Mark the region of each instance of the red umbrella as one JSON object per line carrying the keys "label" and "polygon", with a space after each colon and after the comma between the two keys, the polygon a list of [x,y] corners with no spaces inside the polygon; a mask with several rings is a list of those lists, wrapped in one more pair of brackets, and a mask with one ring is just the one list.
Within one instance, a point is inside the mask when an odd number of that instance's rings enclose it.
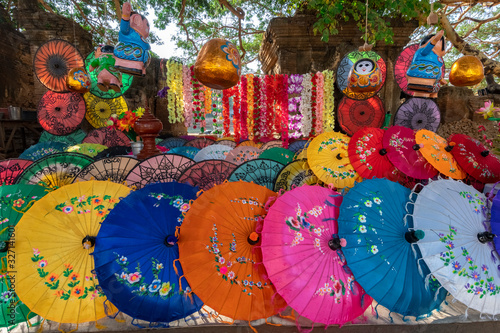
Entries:
{"label": "red umbrella", "polygon": [[355,100],[345,97],[341,101],[338,108],[338,117],[340,126],[348,135],[352,136],[355,132],[364,127],[382,127],[385,117],[385,113],[383,103],[379,97],[375,96],[366,100]]}
{"label": "red umbrella", "polygon": [[34,72],[39,81],[48,89],[57,92],[67,92],[68,88],[66,82],[67,75],[70,70],[76,67],[82,67],[84,64],[83,59],[76,47],[66,41],[55,39],[47,42],[38,48],[34,57]]}
{"label": "red umbrella", "polygon": [[89,132],[87,136],[84,138],[83,143],[94,143],[104,145],[108,147],[119,146],[126,146],[130,147],[130,140],[124,133],[113,128],[105,127],[95,129]]}
{"label": "red umbrella", "polygon": [[401,126],[393,126],[386,131],[383,138],[383,146],[387,151],[387,156],[388,158],[396,168],[408,176],[417,179],[427,179],[436,176],[438,172],[423,156],[419,151],[420,147],[416,144],[414,131],[409,128]]}
{"label": "red umbrella", "polygon": [[377,128],[365,127],[365,128],[358,130],[351,138],[348,145],[348,153],[351,164],[361,177],[369,179],[374,178],[386,178],[393,181],[397,181],[399,177],[399,172],[387,157],[387,151],[383,146],[383,139],[385,131],[383,129]]}
{"label": "red umbrella", "polygon": [[453,141],[455,144],[451,151],[458,164],[472,177],[484,183],[494,183],[500,180],[500,160],[493,154],[479,141],[469,136],[462,134],[454,134],[448,140],[451,146]]}
{"label": "red umbrella", "polygon": [[74,132],[80,125],[85,115],[86,105],[85,107],[85,102],[81,94],[72,92],[64,93],[59,93],[48,91],[42,97],[38,106],[38,121],[45,130],[51,134],[58,135],[65,135]]}
{"label": "red umbrella", "polygon": [[17,178],[27,167],[34,162],[30,160],[20,159],[8,159],[6,160],[0,161],[0,185],[14,185]]}
{"label": "red umbrella", "polygon": [[209,138],[196,138],[196,139],[189,141],[184,144],[184,146],[188,146],[197,148],[201,150],[202,149],[206,147],[215,143],[215,142],[216,141]]}

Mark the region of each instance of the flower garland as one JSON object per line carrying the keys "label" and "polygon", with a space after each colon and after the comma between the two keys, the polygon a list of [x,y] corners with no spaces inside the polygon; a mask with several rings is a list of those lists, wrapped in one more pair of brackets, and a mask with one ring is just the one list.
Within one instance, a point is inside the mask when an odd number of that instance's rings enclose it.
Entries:
{"label": "flower garland", "polygon": [[266,79],[267,75],[263,77],[262,77],[260,81],[260,98],[259,103],[260,107],[259,128],[259,142],[266,134],[266,128],[267,106],[267,100],[266,91],[267,93],[266,84]]}
{"label": "flower garland", "polygon": [[239,91],[241,97],[240,124],[240,131],[242,140],[248,140],[248,128],[247,124],[248,112],[248,102],[247,95],[248,89],[248,79],[246,75],[241,77],[239,85],[241,89]]}
{"label": "flower garland", "polygon": [[246,77],[248,77],[247,97],[248,105],[248,115],[247,120],[248,134],[248,138],[251,140],[255,139],[254,138],[254,74],[250,74]]}
{"label": "flower garland", "polygon": [[318,135],[322,133],[323,131],[323,123],[324,101],[324,76],[322,72],[318,72],[317,75],[317,91],[316,102],[317,100],[316,111],[315,134]]}
{"label": "flower garland", "polygon": [[204,101],[205,115],[212,113],[212,91],[209,87],[205,87],[205,90],[204,94],[205,98]]}
{"label": "flower garland", "polygon": [[[316,124],[317,101],[317,79],[318,81],[317,73],[315,73],[311,78],[312,91],[311,94],[311,116],[312,114],[311,124]],[[312,127],[312,129],[309,135],[310,138],[312,138],[316,135],[315,131],[315,127]]]}
{"label": "flower garland", "polygon": [[253,101],[253,133],[254,137],[252,138],[256,141],[260,141],[260,126],[261,94],[261,78],[256,76],[254,76],[253,81],[254,96]]}
{"label": "flower garland", "polygon": [[303,76],[302,88],[303,87],[301,94],[301,102],[299,110],[302,116],[301,125],[301,133],[304,138],[308,137],[311,131],[311,122],[312,118],[311,101],[312,88],[311,79],[311,74],[308,73]]}
{"label": "flower garland", "polygon": [[194,129],[196,129],[199,123],[201,133],[204,133],[205,127],[206,125],[204,111],[204,96],[203,87],[201,83],[197,80],[194,74],[194,66],[191,66],[191,74],[193,81],[192,83],[193,87],[193,104],[195,109],[194,112],[194,119],[195,123],[193,126]]}
{"label": "flower garland", "polygon": [[289,134],[288,136],[289,131],[288,124],[289,113],[288,106],[288,75],[281,75],[280,90],[279,94],[280,102],[279,100],[281,112],[281,139],[283,143],[283,148],[288,148]]}
{"label": "flower garland", "polygon": [[239,87],[235,86],[231,88],[233,91],[233,122],[234,138],[236,142],[240,142],[241,138],[240,126],[241,124],[240,109],[240,100]]}
{"label": "flower garland", "polygon": [[[282,127],[283,127],[281,122],[282,118],[282,113],[283,111],[280,104],[281,96],[279,95],[282,91],[283,81],[283,74],[280,74],[275,76],[274,86],[273,87],[275,104],[274,121],[274,127],[273,125],[274,132],[273,136],[277,134],[277,133],[281,133]],[[274,136],[273,138],[270,139],[274,139]]]}
{"label": "flower garland", "polygon": [[302,75],[296,74],[291,74],[288,79],[288,100],[289,120],[288,124],[289,130],[289,138],[299,138],[301,134],[299,130],[302,118],[302,115],[298,112],[301,99],[300,95],[302,91]]}
{"label": "flower garland", "polygon": [[261,129],[261,140],[270,140],[273,132],[273,125],[274,103],[274,92],[275,94],[274,85],[274,81],[275,77],[270,75],[266,75],[264,81],[264,86],[262,87],[265,92],[265,109],[262,114],[261,121],[262,126]]}
{"label": "flower garland", "polygon": [[183,86],[184,108],[184,124],[188,129],[192,125],[193,117],[193,95],[191,77],[191,73],[188,67],[184,65],[182,71],[183,69]]}
{"label": "flower garland", "polygon": [[329,131],[333,131],[335,125],[334,102],[334,72],[330,70],[326,70],[323,72],[324,78],[324,92],[323,99],[324,97],[323,116],[323,128],[325,132]]}
{"label": "flower garland", "polygon": [[213,89],[215,90],[212,90],[212,106],[213,110],[212,114],[214,118],[213,122],[214,128],[213,134],[217,134],[220,138],[223,132],[223,123],[224,119],[222,109],[222,91]]}
{"label": "flower garland", "polygon": [[182,73],[182,63],[175,62],[173,67],[174,69],[174,79],[173,81],[174,85],[172,89],[175,95],[175,101],[176,111],[175,109],[176,117],[176,122],[183,122],[184,120],[183,114],[184,104],[183,93],[182,88],[183,90]]}
{"label": "flower garland", "polygon": [[223,136],[225,137],[229,137],[230,135],[230,110],[229,112],[230,107],[229,98],[231,94],[231,90],[230,89],[226,89],[222,91],[222,104],[223,124]]}

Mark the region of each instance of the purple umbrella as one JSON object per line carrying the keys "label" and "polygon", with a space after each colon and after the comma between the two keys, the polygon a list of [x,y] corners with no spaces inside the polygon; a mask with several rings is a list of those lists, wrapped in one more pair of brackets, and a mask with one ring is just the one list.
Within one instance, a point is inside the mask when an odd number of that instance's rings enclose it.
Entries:
{"label": "purple umbrella", "polygon": [[406,127],[416,130],[425,129],[435,132],[439,126],[441,117],[439,109],[436,103],[430,99],[420,98],[411,98],[401,105],[396,113],[394,121],[394,125]]}

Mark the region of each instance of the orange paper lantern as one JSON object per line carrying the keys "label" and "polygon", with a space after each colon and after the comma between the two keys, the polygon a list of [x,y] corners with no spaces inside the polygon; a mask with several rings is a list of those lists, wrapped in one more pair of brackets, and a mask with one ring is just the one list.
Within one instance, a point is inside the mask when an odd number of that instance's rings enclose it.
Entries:
{"label": "orange paper lantern", "polygon": [[208,87],[221,90],[230,88],[238,83],[241,75],[241,61],[239,53],[235,45],[228,41],[223,39],[211,39],[204,45],[198,55],[194,68],[195,77],[203,84]]}
{"label": "orange paper lantern", "polygon": [[85,93],[89,91],[91,84],[89,77],[84,67],[78,67],[71,69],[68,73],[66,81],[68,89],[71,91],[79,93]]}
{"label": "orange paper lantern", "polygon": [[467,55],[460,58],[454,62],[451,68],[449,78],[450,83],[456,86],[471,86],[475,85],[479,83],[483,80],[484,76],[484,70],[483,65],[477,57],[469,55]]}

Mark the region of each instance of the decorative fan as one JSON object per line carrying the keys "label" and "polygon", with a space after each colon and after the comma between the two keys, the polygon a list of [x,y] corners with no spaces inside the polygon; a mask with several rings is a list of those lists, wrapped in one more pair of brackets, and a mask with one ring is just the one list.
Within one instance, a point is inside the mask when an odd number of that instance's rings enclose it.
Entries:
{"label": "decorative fan", "polygon": [[[386,65],[383,59],[377,53],[372,51],[366,52],[353,51],[347,54],[341,61],[338,67],[337,72],[337,85],[344,95],[352,99],[360,100],[367,99],[376,95],[385,82],[386,76]],[[359,60],[365,58],[372,59],[376,63],[380,70],[382,74],[382,83],[377,91],[370,92],[366,93],[357,93],[352,91],[348,89],[348,84],[349,74],[354,64]]]}
{"label": "decorative fan", "polygon": [[355,100],[345,97],[341,101],[338,107],[338,120],[341,127],[348,135],[353,135],[358,130],[364,127],[376,127],[380,128],[383,124],[385,117],[385,113],[383,104],[381,99],[377,96],[364,100]]}
{"label": "decorative fan", "polygon": [[128,107],[124,98],[120,97],[112,99],[104,99],[96,96],[89,92],[84,95],[87,110],[86,114],[86,118],[91,125],[96,128],[104,127],[108,126],[107,122],[110,118],[112,114],[118,114],[124,112],[126,112]]}
{"label": "decorative fan", "polygon": [[124,133],[113,128],[107,127],[102,127],[97,129],[90,131],[83,141],[83,143],[94,143],[104,145],[108,147],[119,146],[130,146],[130,140]]}
{"label": "decorative fan", "polygon": [[230,182],[234,182],[240,180],[247,182],[253,182],[259,185],[264,186],[271,190],[274,189],[275,180],[277,176],[284,166],[284,165],[278,162],[270,160],[264,159],[256,159],[245,162],[237,167],[233,172],[228,179]]}
{"label": "decorative fan", "polygon": [[65,93],[59,93],[48,91],[42,97],[39,103],[37,116],[39,122],[44,129],[48,132],[55,135],[66,135],[75,131],[81,123],[85,115],[85,102],[81,94],[71,92]]}
{"label": "decorative fan", "polygon": [[436,132],[440,123],[440,112],[436,103],[430,99],[424,98],[410,98],[399,107],[394,119],[394,126],[401,126],[410,128],[414,130],[426,129],[431,131]]}
{"label": "decorative fan", "polygon": [[100,159],[94,162],[82,169],[74,181],[102,180],[104,181],[108,180],[117,183],[123,183],[130,172],[139,162],[139,161],[132,157],[118,156]]}
{"label": "decorative fan", "polygon": [[39,47],[34,56],[34,71],[37,78],[46,88],[55,92],[67,92],[68,88],[66,82],[66,78],[69,71],[73,68],[83,66],[83,59],[77,48],[65,40],[55,39],[47,42]]}
{"label": "decorative fan", "polygon": [[125,93],[129,89],[132,84],[133,80],[133,75],[122,73],[122,87],[120,92],[115,92],[112,88],[105,92],[97,87],[97,71],[89,72],[90,65],[95,58],[95,52],[91,52],[85,60],[85,66],[86,70],[89,75],[91,82],[90,93],[100,98],[107,99],[113,99],[119,97]]}
{"label": "decorative fan", "polygon": [[223,160],[206,160],[197,163],[188,168],[184,172],[179,178],[179,182],[188,183],[193,186],[196,186],[203,190],[207,190],[226,181],[231,173],[237,168],[237,165]]}
{"label": "decorative fan", "polygon": [[158,155],[145,159],[133,168],[128,175],[126,179],[128,186],[139,189],[151,183],[176,181],[184,171],[195,163],[193,160],[184,156],[173,154],[165,154],[163,155]]}

